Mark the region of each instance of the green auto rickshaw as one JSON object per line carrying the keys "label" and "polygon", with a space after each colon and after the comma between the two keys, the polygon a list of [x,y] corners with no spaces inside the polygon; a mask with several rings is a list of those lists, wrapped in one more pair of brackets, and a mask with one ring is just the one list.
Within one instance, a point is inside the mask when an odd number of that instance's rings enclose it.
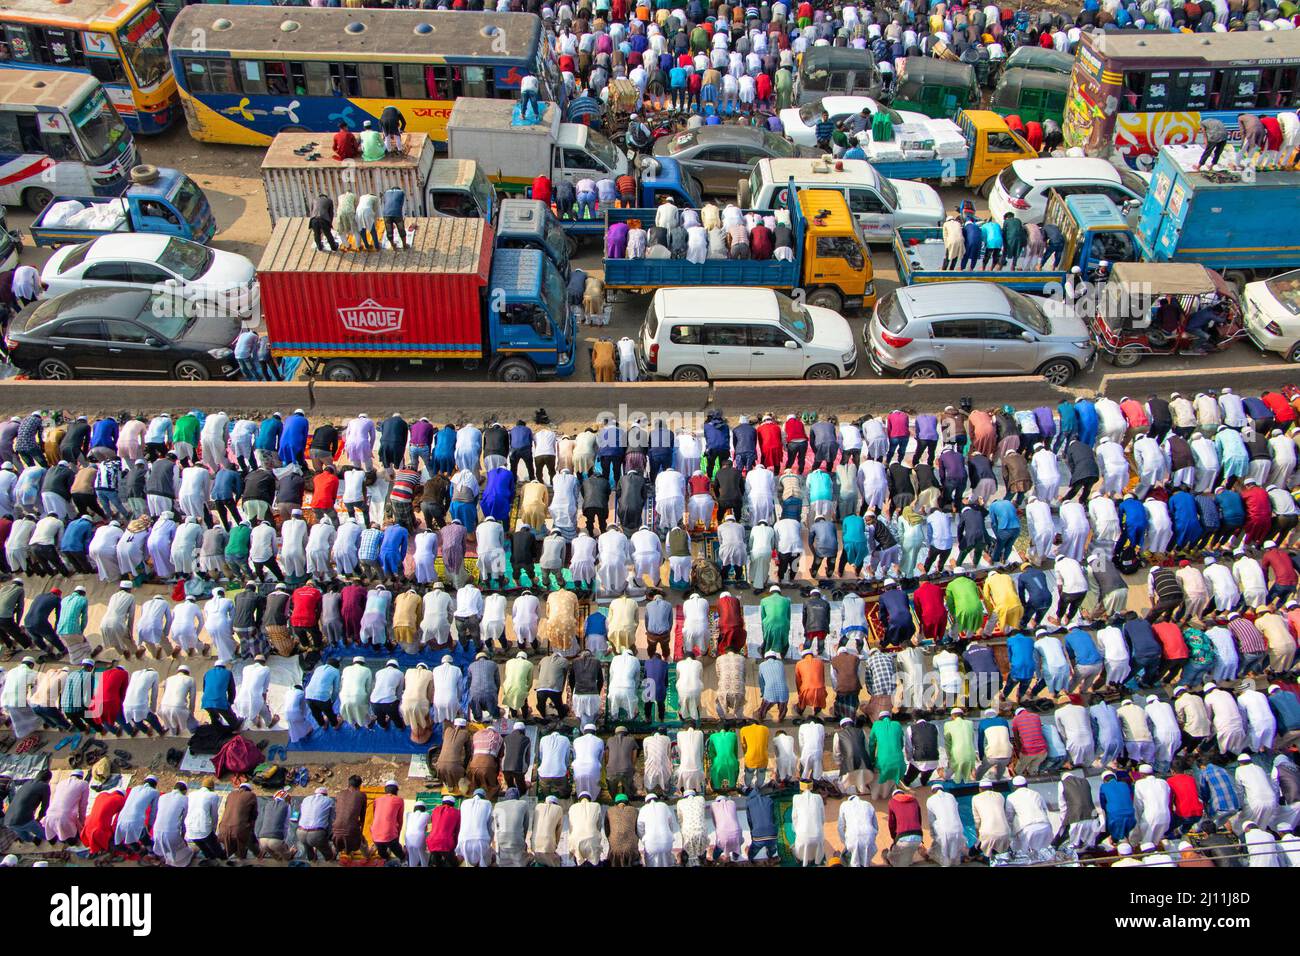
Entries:
{"label": "green auto rickshaw", "polygon": [[902,60],[890,106],[895,109],[918,112],[930,117],[950,119],[963,110],[979,106],[979,94],[975,70],[971,64],[927,57],[907,57]]}
{"label": "green auto rickshaw", "polygon": [[1000,115],[1006,116],[1017,115],[1025,122],[1042,122],[1048,118],[1061,124],[1068,89],[1070,84],[1070,76],[1048,71],[1023,68],[1004,69],[991,96],[989,108]]}

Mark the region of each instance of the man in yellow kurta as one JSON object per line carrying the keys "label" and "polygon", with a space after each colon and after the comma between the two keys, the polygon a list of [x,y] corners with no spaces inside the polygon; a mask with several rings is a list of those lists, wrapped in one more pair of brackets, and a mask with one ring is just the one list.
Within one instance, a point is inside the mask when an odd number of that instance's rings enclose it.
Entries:
{"label": "man in yellow kurta", "polygon": [[597,340],[593,345],[591,354],[594,379],[598,382],[613,382],[617,380],[617,368],[615,344],[612,340],[605,338]]}
{"label": "man in yellow kurta", "polygon": [[949,765],[949,779],[958,782],[973,782],[978,757],[975,725],[964,717],[963,708],[953,708],[949,720],[945,722],[943,730]]}
{"label": "man in yellow kurta", "polygon": [[997,628],[1004,633],[1009,633],[1019,627],[1023,613],[1023,607],[1018,596],[1015,581],[1009,574],[1001,571],[993,571],[985,579],[982,594],[990,615],[990,623],[996,620]]}
{"label": "man in yellow kurta", "polygon": [[609,606],[607,625],[609,642],[613,653],[617,653],[626,648],[634,649],[637,629],[637,601],[626,594],[613,600]]}
{"label": "man in yellow kurta", "polygon": [[534,667],[525,651],[519,651],[516,656],[505,664],[501,693],[501,706],[512,716],[521,716],[527,714],[527,702],[532,683]]}

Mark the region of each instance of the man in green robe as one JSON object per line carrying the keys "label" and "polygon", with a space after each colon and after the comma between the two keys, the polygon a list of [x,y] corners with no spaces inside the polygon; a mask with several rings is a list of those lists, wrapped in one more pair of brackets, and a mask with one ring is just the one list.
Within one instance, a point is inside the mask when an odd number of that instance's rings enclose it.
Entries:
{"label": "man in green robe", "polygon": [[875,792],[883,795],[892,792],[893,786],[902,781],[906,768],[903,739],[903,727],[893,719],[890,711],[884,711],[872,725],[868,740],[869,751],[876,769]]}
{"label": "man in green robe", "polygon": [[774,90],[778,110],[790,108],[792,93],[792,73],[790,69],[784,67],[777,70],[775,75]]}
{"label": "man in green robe", "polygon": [[980,596],[979,589],[974,580],[961,574],[959,569],[955,577],[945,587],[945,601],[952,626],[960,634],[968,635],[976,633],[982,628],[984,619],[984,606]]}
{"label": "man in green robe", "polygon": [[728,726],[711,734],[707,742],[707,750],[709,761],[711,786],[715,794],[734,789],[739,775],[738,738],[736,732]]}
{"label": "man in green robe", "polygon": [[949,766],[949,779],[955,782],[974,782],[974,772],[978,762],[976,726],[964,717],[964,710],[958,707],[952,709],[950,718],[944,725],[943,731]]}
{"label": "man in green robe", "polygon": [[504,669],[504,677],[501,690],[501,705],[513,715],[526,715],[528,695],[531,687],[534,667],[525,651],[520,650],[515,657],[507,662]]}
{"label": "man in green robe", "polygon": [[774,651],[784,659],[789,650],[790,616],[791,600],[783,595],[778,586],[772,585],[767,596],[760,601],[760,616],[763,638],[762,652]]}

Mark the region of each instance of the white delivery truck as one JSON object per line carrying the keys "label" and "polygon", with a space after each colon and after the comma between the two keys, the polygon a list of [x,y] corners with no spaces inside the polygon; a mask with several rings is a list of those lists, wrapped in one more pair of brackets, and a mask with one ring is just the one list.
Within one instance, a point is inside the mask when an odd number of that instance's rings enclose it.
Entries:
{"label": "white delivery truck", "polygon": [[514,110],[518,105],[516,100],[461,97],[457,99],[447,124],[447,138],[450,157],[476,161],[490,180],[504,192],[523,192],[538,175],[548,174],[552,181],[613,178],[629,173],[631,167],[626,154],[604,135],[581,124],[561,122],[559,106],[543,102],[544,111],[540,122],[513,125]]}
{"label": "white delivery truck", "polygon": [[867,242],[892,242],[895,228],[906,226],[939,226],[944,218],[944,205],[936,189],[922,183],[884,178],[867,161],[823,158],[800,158],[776,159],[764,158],[755,163],[749,176],[739,181],[737,202],[743,208],[769,209],[786,207],[788,203],[788,184],[793,182],[795,189],[831,189],[842,193]]}
{"label": "white delivery truck", "polygon": [[417,217],[479,217],[491,222],[495,211],[495,196],[491,185],[474,162],[435,158],[434,146],[425,133],[406,133],[406,153],[368,162],[358,157],[340,161],[333,158],[331,135],[306,132],[280,132],[269,146],[261,168],[268,209],[273,225],[279,218],[310,216],[316,198],[322,193],[333,199],[346,192],[380,195],[396,185],[406,193],[406,215]]}

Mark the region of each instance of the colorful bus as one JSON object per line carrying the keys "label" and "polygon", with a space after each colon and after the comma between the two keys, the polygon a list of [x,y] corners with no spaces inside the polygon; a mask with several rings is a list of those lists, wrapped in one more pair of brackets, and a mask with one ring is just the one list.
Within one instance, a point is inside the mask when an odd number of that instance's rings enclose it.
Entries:
{"label": "colorful bus", "polygon": [[446,143],[446,123],[457,96],[516,98],[524,72],[535,74],[542,100],[560,100],[562,84],[539,18],[532,14],[341,8],[194,5],[179,11],[170,32],[172,62],[191,135],[202,141],[266,146],[282,130],[334,133],[341,121],[356,131],[390,104],[402,109],[409,130],[427,133],[435,142]]}
{"label": "colorful bus", "polygon": [[0,70],[0,204],[26,206],[35,213],[41,211],[55,193],[74,196],[115,195],[121,192],[136,161],[135,143],[121,116],[113,108],[102,85],[88,74],[42,70],[30,71]]}
{"label": "colorful bus", "polygon": [[1150,169],[1161,145],[1188,143],[1196,138],[1203,120],[1213,118],[1223,123],[1234,137],[1239,137],[1238,118],[1240,114],[1271,115],[1300,106],[1300,31],[1178,34],[1139,32],[1083,34],[1078,48],[1066,102],[1063,131],[1066,145],[1082,147],[1091,155],[1109,156],[1116,151],[1134,168]]}
{"label": "colorful bus", "polygon": [[108,97],[129,128],[136,134],[147,135],[164,131],[178,118],[176,87],[167,56],[165,23],[152,0],[0,0],[0,67],[33,70],[75,71],[89,74],[102,83]]}

